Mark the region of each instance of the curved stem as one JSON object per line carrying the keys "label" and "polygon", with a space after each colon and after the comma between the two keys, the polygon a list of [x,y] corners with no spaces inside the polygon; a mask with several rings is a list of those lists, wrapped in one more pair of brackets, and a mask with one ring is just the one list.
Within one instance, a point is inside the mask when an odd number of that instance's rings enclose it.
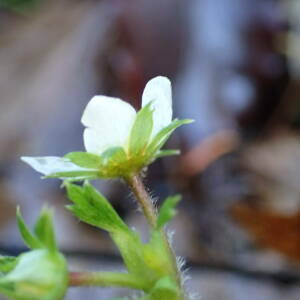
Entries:
{"label": "curved stem", "polygon": [[145,189],[144,185],[140,176],[140,175],[136,174],[132,176],[125,179],[128,185],[129,185],[133,192],[138,202],[140,207],[142,208],[143,212],[149,223],[151,227],[155,227],[156,225],[157,218],[154,206],[152,201],[149,195]]}
{"label": "curved stem", "polygon": [[[148,222],[152,228],[156,227],[157,220],[157,216],[156,211],[150,196],[147,192],[140,176],[140,175],[136,174],[131,177],[125,179],[128,184],[132,190],[139,204],[142,209],[144,214],[148,221]],[[161,232],[164,241],[165,247],[168,252],[172,263],[174,275],[179,286],[182,287],[180,272],[178,268],[175,254],[170,244],[165,231],[161,228]]]}
{"label": "curved stem", "polygon": [[145,286],[142,286],[141,281],[136,278],[128,273],[106,272],[71,272],[69,275],[69,285],[74,287],[79,286],[98,286],[105,287],[109,286],[122,287],[129,287],[135,289],[143,290]]}

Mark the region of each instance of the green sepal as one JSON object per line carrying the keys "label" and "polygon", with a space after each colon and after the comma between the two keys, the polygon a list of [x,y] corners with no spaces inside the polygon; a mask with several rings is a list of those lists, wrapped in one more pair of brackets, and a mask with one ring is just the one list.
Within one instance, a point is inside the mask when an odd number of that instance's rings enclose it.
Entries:
{"label": "green sepal", "polygon": [[99,156],[91,153],[83,152],[72,152],[67,154],[64,158],[68,158],[73,163],[79,166],[88,169],[82,171],[60,172],[52,174],[44,177],[46,178],[59,178],[71,182],[79,181],[90,180],[101,178],[109,178],[122,177],[129,172],[131,163],[128,159],[127,155],[125,151],[122,147],[111,147]]}
{"label": "green sepal", "polygon": [[158,158],[169,156],[178,155],[180,155],[180,150],[174,149],[169,149],[165,150],[160,150],[156,153],[155,157]]}
{"label": "green sepal", "polygon": [[70,159],[70,161],[74,163],[79,166],[84,168],[97,169],[101,167],[102,161],[101,156],[92,153],[86,152],[71,152],[67,154],[63,157]]}
{"label": "green sepal", "polygon": [[127,156],[125,150],[121,147],[112,147],[107,150],[101,155],[102,159],[102,166],[100,167],[107,167],[112,170],[115,168],[118,169],[123,166],[121,165],[127,160]]}
{"label": "green sepal", "polygon": [[174,196],[170,196],[165,200],[160,209],[157,221],[157,228],[159,229],[161,228],[169,222],[172,218],[176,216],[177,212],[175,208],[178,203],[181,199],[181,197],[180,195],[176,195]]}
{"label": "green sepal", "polygon": [[124,149],[125,148],[119,147],[112,147],[107,150],[101,155],[102,160],[102,164],[99,169],[98,176],[98,177],[103,178],[107,178],[126,177],[131,171],[132,162],[131,162]]}
{"label": "green sepal", "polygon": [[0,273],[6,273],[10,271],[14,268],[18,261],[18,258],[10,256],[0,256]]}
{"label": "green sepal", "polygon": [[144,151],[149,142],[153,127],[153,109],[151,108],[152,102],[150,102],[138,112],[133,126],[131,130],[129,144],[129,154],[132,156],[139,154]]}
{"label": "green sepal", "polygon": [[174,119],[170,124],[159,131],[153,139],[151,143],[148,147],[147,151],[154,154],[155,153],[162,148],[172,133],[179,127],[183,125],[188,124],[193,122],[193,120],[189,119],[177,120],[179,119]]}

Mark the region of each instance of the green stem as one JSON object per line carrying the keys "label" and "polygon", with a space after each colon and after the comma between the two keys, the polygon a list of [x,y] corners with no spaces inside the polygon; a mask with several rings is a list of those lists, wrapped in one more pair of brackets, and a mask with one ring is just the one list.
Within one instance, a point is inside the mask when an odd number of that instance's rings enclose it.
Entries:
{"label": "green stem", "polygon": [[108,287],[112,286],[117,287],[129,287],[135,289],[143,290],[144,288],[139,279],[127,273],[107,272],[71,272],[69,275],[69,286],[93,286]]}
{"label": "green stem", "polygon": [[133,192],[144,214],[148,221],[149,224],[153,229],[156,225],[157,217],[153,203],[150,197],[145,188],[140,176],[137,174],[134,175],[125,179],[128,185],[129,185]]}
{"label": "green stem", "polygon": [[[133,176],[126,178],[126,181],[132,190],[144,214],[147,219],[150,226],[154,229],[156,226],[157,221],[157,217],[156,210],[150,197],[146,190],[141,178],[139,174],[134,174]],[[165,247],[169,254],[171,260],[173,272],[173,276],[176,280],[179,287],[182,288],[181,278],[180,274],[180,270],[178,268],[175,254],[171,247],[165,231],[161,228],[161,232],[164,241]],[[182,299],[184,299],[183,292],[182,293]]]}

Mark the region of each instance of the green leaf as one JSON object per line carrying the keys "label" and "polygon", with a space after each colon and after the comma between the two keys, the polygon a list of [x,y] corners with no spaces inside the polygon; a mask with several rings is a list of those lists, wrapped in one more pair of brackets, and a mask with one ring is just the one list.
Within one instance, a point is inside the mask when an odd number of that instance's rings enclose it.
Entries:
{"label": "green leaf", "polygon": [[141,280],[149,280],[154,276],[148,271],[144,261],[143,252],[143,245],[137,233],[131,230],[123,221],[105,197],[100,194],[93,186],[86,182],[84,186],[80,186],[66,182],[67,193],[69,198],[75,204],[67,206],[67,207],[77,218],[86,223],[108,231],[115,243],[118,247],[127,268],[131,273],[142,276],[146,273],[145,278],[141,277]]}
{"label": "green leaf", "polygon": [[17,222],[20,233],[24,242],[29,248],[34,249],[38,249],[43,247],[42,243],[39,240],[39,239],[34,236],[30,231],[25,223],[20,211],[19,207],[18,206],[16,215],[17,217]]}
{"label": "green leaf", "polygon": [[173,132],[179,127],[183,125],[188,124],[193,122],[193,120],[189,119],[185,119],[181,120],[175,119],[167,126],[159,131],[152,141],[147,150],[153,153],[154,153],[163,147],[163,146]]}
{"label": "green leaf", "polygon": [[101,156],[94,154],[86,152],[71,152],[67,154],[63,157],[70,159],[71,161],[72,162],[81,167],[86,168],[97,169],[101,166],[102,162]]}
{"label": "green leaf", "polygon": [[122,147],[111,147],[102,154],[102,165],[100,169],[99,170],[99,177],[104,178],[109,178],[124,177],[130,170],[129,160],[125,151]]}
{"label": "green leaf", "polygon": [[[4,295],[9,298],[12,299],[14,299],[19,300],[17,299],[16,299],[14,291],[14,284],[2,282],[1,281],[0,279],[0,294]],[[23,299],[19,299],[22,300],[26,300],[25,296]]]}
{"label": "green leaf", "polygon": [[52,219],[52,213],[49,209],[45,208],[44,208],[41,213],[35,225],[34,231],[36,236],[43,244],[49,251],[54,252],[58,250],[57,248],[53,226]]}
{"label": "green leaf", "polygon": [[21,215],[19,207],[17,210],[17,219],[19,230],[24,242],[29,248],[34,249],[39,249],[43,248],[47,249],[51,252],[56,252],[57,250],[54,231],[53,229],[52,214],[51,210],[45,207],[38,218],[34,228],[34,234],[30,231],[24,221],[23,217]]}
{"label": "green leaf", "polygon": [[127,225],[125,224],[111,205],[106,198],[102,195],[89,183],[85,183],[83,187],[69,183],[66,183],[67,194],[68,194],[69,199],[75,204],[67,206],[67,207],[72,213],[82,221],[89,224],[100,228],[105,230],[109,232],[114,232],[118,230],[127,231],[128,229]]}
{"label": "green leaf", "polygon": [[0,256],[0,272],[5,273],[10,272],[16,265],[18,261],[18,258],[10,256]]}
{"label": "green leaf", "polygon": [[158,217],[157,222],[157,228],[161,228],[171,220],[177,213],[175,207],[181,199],[181,196],[179,195],[174,195],[176,196],[171,196],[166,199],[161,207]]}
{"label": "green leaf", "polygon": [[153,111],[151,107],[152,103],[153,102],[150,102],[138,112],[133,126],[130,134],[129,149],[129,153],[133,155],[134,155],[143,151],[149,142],[152,131],[153,125]]}
{"label": "green leaf", "polygon": [[158,158],[169,156],[175,155],[179,155],[180,154],[180,150],[174,149],[175,150],[171,149],[167,149],[169,150],[160,150],[156,153],[155,157]]}

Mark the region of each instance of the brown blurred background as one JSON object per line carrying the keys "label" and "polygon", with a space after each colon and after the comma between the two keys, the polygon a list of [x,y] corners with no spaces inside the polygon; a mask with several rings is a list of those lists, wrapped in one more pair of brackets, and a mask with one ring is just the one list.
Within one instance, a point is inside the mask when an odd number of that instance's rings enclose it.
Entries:
{"label": "brown blurred background", "polygon": [[[171,193],[182,193],[184,201],[180,204],[180,213],[170,226],[176,233],[174,243],[178,254],[185,256],[193,278],[187,283],[190,290],[201,295],[204,300],[277,300],[281,299],[298,300],[300,296],[300,37],[300,0],[110,0],[0,0],[0,252],[4,254],[15,254],[24,250],[15,225],[15,206],[20,205],[28,222],[32,224],[43,204],[48,203],[56,208],[55,223],[61,249],[69,256],[72,270],[121,268],[117,253],[106,234],[76,221],[63,207],[68,202],[57,180],[40,180],[39,175],[19,160],[20,155],[63,155],[68,152],[83,149],[80,115],[88,101],[95,93],[121,97],[139,108],[143,87],[150,78],[159,75],[169,76],[173,81],[174,117],[195,119],[195,123],[178,130],[171,139],[168,146],[182,149],[182,156],[159,160],[149,168],[147,183],[155,197],[162,199]],[[108,197],[128,223],[144,231],[146,227],[137,211],[128,190],[120,182],[104,181],[97,184],[104,195]],[[71,289],[67,299],[107,299],[113,296],[127,295],[128,291],[112,289],[77,289]]]}

